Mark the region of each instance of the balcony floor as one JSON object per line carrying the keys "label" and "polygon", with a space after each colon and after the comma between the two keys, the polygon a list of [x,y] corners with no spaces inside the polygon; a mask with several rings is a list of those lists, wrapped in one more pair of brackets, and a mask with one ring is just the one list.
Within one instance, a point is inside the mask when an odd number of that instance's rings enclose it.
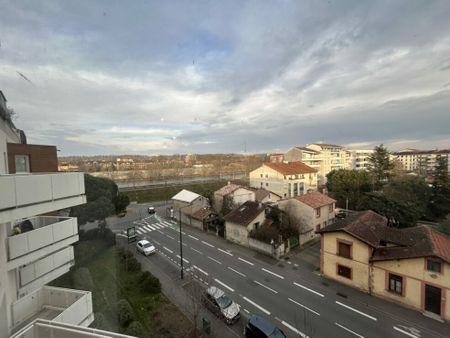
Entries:
{"label": "balcony floor", "polygon": [[61,313],[63,312],[63,309],[57,309],[44,306],[40,311],[16,327],[14,327],[12,334],[20,330],[37,319],[53,320],[55,318]]}

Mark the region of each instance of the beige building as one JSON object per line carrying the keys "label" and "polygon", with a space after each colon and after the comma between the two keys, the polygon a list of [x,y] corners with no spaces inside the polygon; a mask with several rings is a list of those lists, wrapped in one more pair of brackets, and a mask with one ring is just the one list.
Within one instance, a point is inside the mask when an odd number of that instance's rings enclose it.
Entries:
{"label": "beige building", "polygon": [[258,229],[265,221],[265,206],[261,203],[251,201],[247,201],[224,217],[225,221],[225,238],[228,240],[244,246],[249,246],[249,235],[250,231]]}
{"label": "beige building", "polygon": [[448,162],[448,169],[450,173],[450,149],[434,150],[427,150],[409,149],[409,148],[401,151],[392,153],[391,156],[391,160],[392,160],[399,164],[401,169],[405,171],[412,172],[425,175],[433,172],[437,164],[438,157],[446,157]]}
{"label": "beige building", "polygon": [[178,213],[181,209],[181,213],[187,215],[191,215],[201,209],[207,208],[209,205],[208,200],[204,197],[198,194],[185,189],[183,189],[178,193],[171,198],[173,205],[173,209],[175,213],[174,217],[178,217]]}
{"label": "beige building", "polygon": [[351,156],[351,168],[349,169],[362,170],[368,170],[369,166],[369,158],[374,152],[374,150],[363,150],[359,149],[361,150],[350,150]]}
{"label": "beige building", "polygon": [[285,212],[292,221],[298,224],[299,229],[299,241],[301,245],[319,236],[315,232],[334,222],[335,216],[335,200],[319,192],[312,192],[305,195],[298,196],[288,199],[280,200],[278,203],[278,207]]}
{"label": "beige building", "polygon": [[388,227],[386,218],[371,211],[365,211],[352,214],[318,231],[321,236],[321,248],[320,267],[321,273],[325,276],[374,295],[420,311],[430,316],[450,321],[450,237],[447,236],[428,226],[418,226],[411,228],[399,229]]}
{"label": "beige building", "polygon": [[313,191],[317,190],[317,171],[301,162],[290,162],[288,163],[265,163],[260,167],[251,172],[250,173],[250,186],[254,188],[262,188],[271,191],[280,196],[287,198],[305,194],[309,191]]}
{"label": "beige building", "polygon": [[217,212],[220,212],[222,209],[224,199],[228,198],[233,206],[239,206],[247,201],[255,201],[255,191],[254,190],[238,185],[229,183],[218,190],[214,192],[214,207]]}

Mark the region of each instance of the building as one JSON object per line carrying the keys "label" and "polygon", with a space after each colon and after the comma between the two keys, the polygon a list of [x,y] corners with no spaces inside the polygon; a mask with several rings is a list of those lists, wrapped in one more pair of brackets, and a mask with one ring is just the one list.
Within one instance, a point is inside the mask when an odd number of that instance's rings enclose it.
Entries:
{"label": "building", "polygon": [[437,164],[438,157],[443,157],[447,158],[448,164],[448,169],[450,173],[450,149],[434,150],[424,150],[412,149],[408,148],[401,151],[392,153],[390,158],[394,161],[399,165],[402,170],[409,172],[414,172],[423,175],[432,174]]}
{"label": "building", "polygon": [[368,170],[370,164],[369,160],[370,156],[374,153],[374,150],[363,150],[359,149],[361,150],[350,150],[351,156],[351,169],[360,170]]}
{"label": "building", "polygon": [[278,207],[286,213],[287,217],[290,217],[293,222],[298,225],[299,235],[299,241],[301,245],[319,236],[315,232],[334,222],[335,216],[335,205],[336,201],[328,196],[318,192],[312,192],[307,194],[288,199],[280,200],[278,203]]}
{"label": "building", "polygon": [[255,199],[257,202],[264,203],[268,204],[275,203],[281,199],[281,196],[263,188],[258,188],[260,189],[255,189]]}
{"label": "building", "polygon": [[313,191],[317,190],[317,171],[314,169],[301,162],[290,162],[286,163],[265,163],[260,167],[250,172],[250,187],[257,188],[263,188],[285,198],[292,197],[305,194],[309,191]]}
{"label": "building", "polygon": [[430,316],[450,321],[450,238],[429,226],[419,226],[401,229],[388,227],[386,218],[372,211],[365,211],[352,214],[318,231],[321,236],[320,272],[325,276],[374,295],[420,311]]}
{"label": "building", "polygon": [[192,215],[197,211],[201,209],[207,208],[209,205],[208,200],[204,197],[198,194],[185,189],[183,189],[178,193],[171,198],[171,200],[173,203],[174,216],[177,217],[180,210],[182,214],[187,215]]}
{"label": "building", "polygon": [[261,203],[251,201],[247,201],[239,207],[232,211],[224,217],[225,221],[225,229],[226,239],[244,246],[248,246],[250,231],[258,229],[265,221],[265,206]]}
{"label": "building", "polygon": [[[16,128],[9,118],[3,114],[0,117],[0,147],[2,156],[0,172],[0,337],[50,337],[59,338],[72,336],[83,337],[97,336],[101,333],[106,337],[125,337],[117,334],[87,328],[94,319],[91,291],[86,291],[48,286],[47,284],[67,272],[74,264],[74,250],[72,245],[79,240],[77,218],[59,216],[59,210],[86,203],[83,173],[57,173],[56,147],[26,144],[25,134]],[[4,110],[6,100],[0,91],[0,107]]]}
{"label": "building", "polygon": [[229,183],[218,190],[214,192],[214,207],[217,212],[219,212],[222,210],[224,199],[228,199],[232,206],[236,207],[242,204],[247,201],[255,201],[255,192],[251,189],[238,185]]}
{"label": "building", "polygon": [[282,153],[272,153],[267,155],[269,160],[269,162],[274,163],[282,163],[284,160],[284,154]]}

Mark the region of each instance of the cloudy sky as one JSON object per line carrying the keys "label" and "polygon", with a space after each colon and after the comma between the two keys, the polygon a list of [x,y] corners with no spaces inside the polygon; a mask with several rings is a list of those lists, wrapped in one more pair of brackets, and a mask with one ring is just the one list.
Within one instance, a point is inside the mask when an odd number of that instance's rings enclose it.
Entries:
{"label": "cloudy sky", "polygon": [[347,145],[354,148],[370,148],[382,142],[392,149],[450,147],[450,1],[382,1],[286,1],[12,1],[0,0],[0,88],[17,114],[15,124],[27,133],[29,143],[56,144],[63,155],[102,154],[160,154],[202,152],[269,152],[287,149],[291,146],[322,141]]}

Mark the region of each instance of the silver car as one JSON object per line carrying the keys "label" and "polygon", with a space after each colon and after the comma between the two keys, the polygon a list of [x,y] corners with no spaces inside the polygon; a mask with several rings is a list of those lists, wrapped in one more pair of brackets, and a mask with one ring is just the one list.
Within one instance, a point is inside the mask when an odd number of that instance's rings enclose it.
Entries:
{"label": "silver car", "polygon": [[238,304],[233,301],[221,290],[214,286],[210,286],[206,291],[203,297],[203,302],[207,308],[211,311],[217,316],[224,319],[225,322],[230,325],[236,322],[240,317],[240,309]]}
{"label": "silver car", "polygon": [[136,245],[138,253],[139,252],[140,252],[146,256],[153,254],[157,251],[156,250],[153,244],[152,244],[147,240],[139,240]]}

